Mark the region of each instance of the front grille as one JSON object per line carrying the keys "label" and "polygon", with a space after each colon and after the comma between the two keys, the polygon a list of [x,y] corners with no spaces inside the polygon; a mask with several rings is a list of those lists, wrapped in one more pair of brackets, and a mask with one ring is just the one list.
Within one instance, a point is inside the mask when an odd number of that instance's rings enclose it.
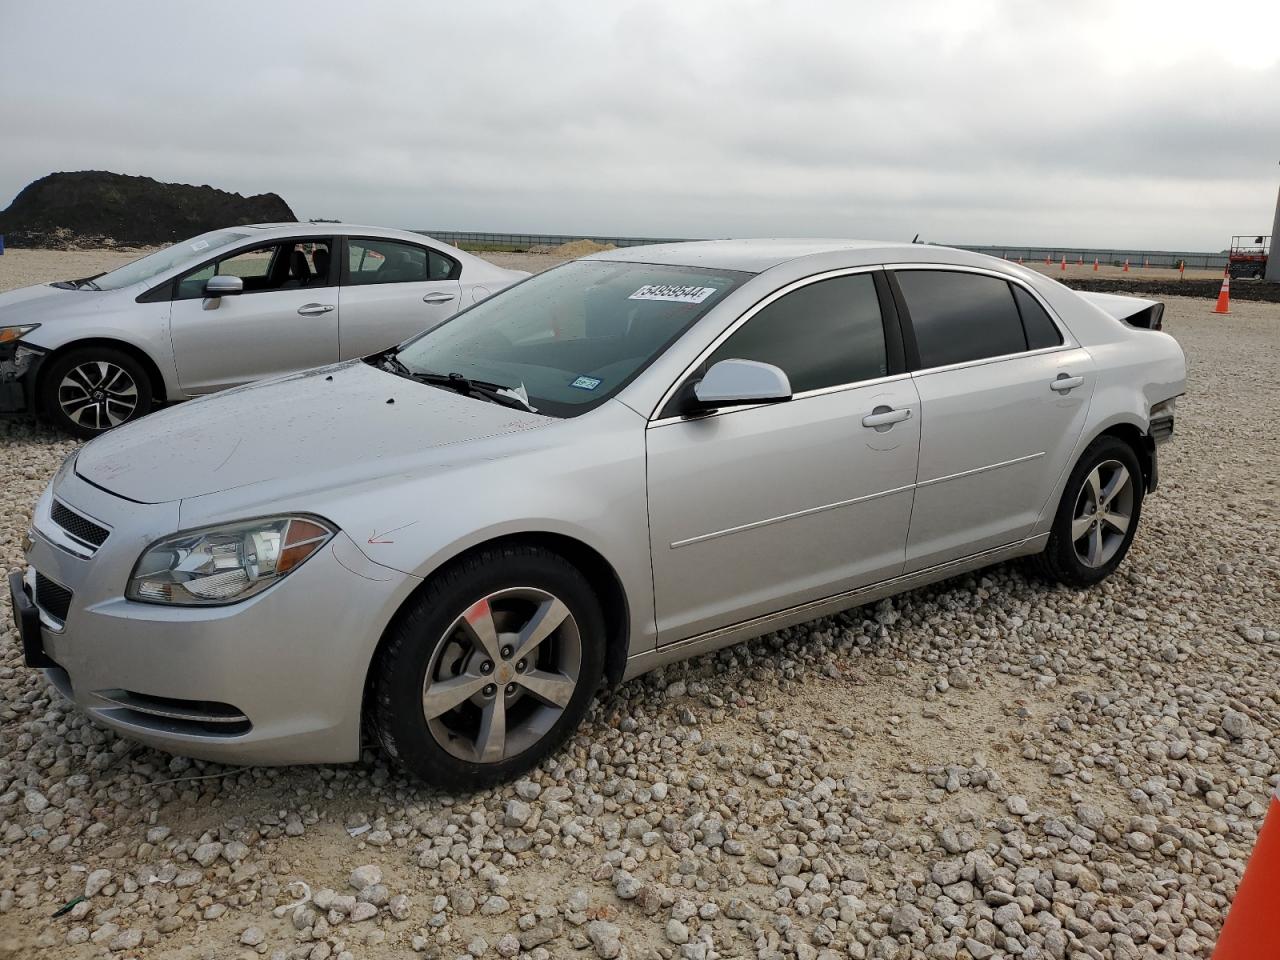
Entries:
{"label": "front grille", "polygon": [[73,510],[60,501],[55,499],[51,511],[51,519],[71,537],[96,551],[107,539],[110,531]]}
{"label": "front grille", "polygon": [[72,591],[41,574],[37,571],[35,579],[36,586],[35,599],[36,604],[49,615],[61,623],[66,620],[73,595]]}

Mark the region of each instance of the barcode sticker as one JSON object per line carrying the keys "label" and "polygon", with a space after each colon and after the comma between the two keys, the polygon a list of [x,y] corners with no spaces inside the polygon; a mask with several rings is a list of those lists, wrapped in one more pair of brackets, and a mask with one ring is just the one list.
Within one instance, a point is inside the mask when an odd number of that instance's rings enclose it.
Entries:
{"label": "barcode sticker", "polygon": [[627,299],[636,300],[649,300],[699,304],[716,292],[716,288],[699,286],[677,285],[645,285],[640,288]]}

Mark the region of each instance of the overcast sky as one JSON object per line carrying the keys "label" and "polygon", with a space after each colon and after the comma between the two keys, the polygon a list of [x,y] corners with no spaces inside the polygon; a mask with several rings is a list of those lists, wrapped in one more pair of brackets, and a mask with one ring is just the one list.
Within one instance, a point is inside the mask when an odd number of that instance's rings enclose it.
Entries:
{"label": "overcast sky", "polygon": [[31,180],[57,170],[102,169],[252,193],[278,191],[301,219],[323,217],[403,227],[657,236],[799,235],[1010,243],[1221,249],[1233,233],[1270,231],[1280,170],[1280,3],[1232,8],[1195,3],[1037,2],[829,3],[690,0],[634,2],[265,2],[76,3],[0,0],[0,208]]}

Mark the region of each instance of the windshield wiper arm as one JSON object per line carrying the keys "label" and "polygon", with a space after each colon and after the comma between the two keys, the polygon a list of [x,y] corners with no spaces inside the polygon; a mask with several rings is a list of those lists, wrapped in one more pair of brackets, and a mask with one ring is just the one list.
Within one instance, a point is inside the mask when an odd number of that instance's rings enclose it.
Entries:
{"label": "windshield wiper arm", "polygon": [[429,372],[411,373],[412,378],[431,385],[454,390],[464,395],[477,396],[502,405],[524,410],[528,412],[536,412],[535,408],[522,398],[518,392],[505,385],[487,381],[471,379],[455,372],[444,374]]}

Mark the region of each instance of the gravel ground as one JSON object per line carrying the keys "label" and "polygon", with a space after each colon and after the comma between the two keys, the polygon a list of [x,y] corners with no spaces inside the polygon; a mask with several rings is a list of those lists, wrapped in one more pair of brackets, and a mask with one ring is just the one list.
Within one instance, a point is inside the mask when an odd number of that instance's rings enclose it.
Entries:
{"label": "gravel ground", "polygon": [[[1132,554],[1112,581],[1083,595],[1033,581],[1009,564],[653,673],[603,698],[568,748],[526,781],[470,797],[424,792],[369,754],[361,764],[295,769],[236,769],[161,755],[91,725],[21,664],[6,601],[0,611],[0,957],[226,957],[527,957],[1066,958],[1208,957],[1276,782],[1280,629],[1280,407],[1274,375],[1280,305],[1240,304],[1218,319],[1205,301],[1172,300],[1165,318],[1191,358],[1189,392]],[[0,424],[0,563],[16,568],[31,503],[73,442],[21,423]],[[65,259],[0,257],[0,286],[31,280],[89,272]]]}

